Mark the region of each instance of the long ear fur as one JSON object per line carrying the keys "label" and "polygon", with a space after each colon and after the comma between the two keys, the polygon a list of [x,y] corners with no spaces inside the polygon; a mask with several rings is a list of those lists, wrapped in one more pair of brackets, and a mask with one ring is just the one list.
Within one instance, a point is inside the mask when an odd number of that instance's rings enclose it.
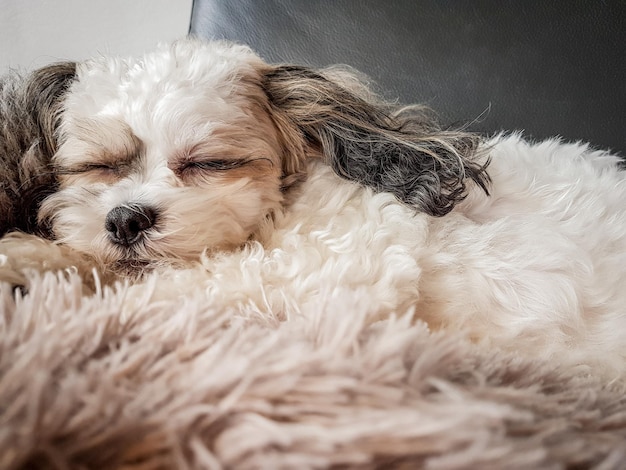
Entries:
{"label": "long ear fur", "polygon": [[347,179],[361,183],[378,191],[390,192],[402,201],[434,216],[445,215],[466,196],[467,180],[473,181],[488,193],[489,178],[485,170],[489,162],[478,155],[479,136],[467,132],[441,129],[427,108],[418,106],[395,107],[379,99],[357,80],[345,74],[338,74],[331,70],[317,72],[305,67],[287,65],[274,67],[265,73],[265,90],[278,114],[282,113],[298,130],[306,143],[321,153],[337,174]]}
{"label": "long ear fur", "polygon": [[0,235],[10,230],[19,230],[49,236],[47,229],[37,224],[37,210],[42,200],[55,189],[56,182],[51,165],[51,158],[56,151],[57,141],[57,131],[62,98],[75,76],[76,64],[71,62],[50,65],[37,70],[24,78],[14,74],[0,78],[0,169],[3,179],[0,189]]}

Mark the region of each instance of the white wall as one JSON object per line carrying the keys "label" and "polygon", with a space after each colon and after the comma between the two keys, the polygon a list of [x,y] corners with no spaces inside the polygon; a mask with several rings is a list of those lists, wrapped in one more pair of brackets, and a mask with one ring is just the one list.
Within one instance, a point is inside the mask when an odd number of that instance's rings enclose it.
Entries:
{"label": "white wall", "polygon": [[158,42],[171,40],[185,36],[188,31],[193,0],[0,0],[0,73],[4,73],[8,68],[31,69],[52,62],[65,59],[80,60],[102,53],[129,56],[151,50]]}

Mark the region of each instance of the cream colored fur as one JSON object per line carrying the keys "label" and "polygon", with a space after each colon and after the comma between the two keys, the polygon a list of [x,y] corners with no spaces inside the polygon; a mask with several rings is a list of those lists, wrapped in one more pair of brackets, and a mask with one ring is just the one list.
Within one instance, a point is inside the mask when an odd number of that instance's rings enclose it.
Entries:
{"label": "cream colored fur", "polygon": [[[552,468],[563,466],[618,468],[626,461],[626,269],[626,181],[619,156],[555,139],[533,144],[516,134],[498,136],[480,145],[477,162],[461,154],[479,140],[462,133],[448,133],[414,122],[402,149],[444,172],[430,176],[416,194],[394,194],[340,178],[326,154],[339,137],[348,140],[374,128],[354,149],[391,148],[398,143],[398,132],[348,120],[327,102],[329,90],[341,97],[343,88],[305,70],[272,69],[246,47],[183,41],[138,60],[98,59],[80,65],[61,107],[58,150],[53,157],[61,187],[41,205],[40,221],[50,220],[55,243],[17,232],[0,239],[0,467],[10,469],[55,466],[59,468],[321,468],[331,466],[460,468]],[[133,245],[116,242],[106,221],[113,208],[149,205],[159,215]],[[444,176],[455,197],[437,204],[438,176]],[[438,218],[398,200],[396,196],[420,202]],[[340,74],[333,76],[365,97],[368,93]],[[484,162],[489,158],[490,195],[485,194]],[[307,110],[304,89],[318,97]],[[326,118],[332,122],[331,131],[314,127]]]}
{"label": "cream colored fur", "polygon": [[[315,138],[290,122],[289,101],[298,92],[297,79],[308,80],[304,89],[312,88],[310,79],[290,75],[279,84],[266,82],[272,69],[247,48],[221,42],[206,44],[191,40],[165,47],[140,59],[97,59],[78,65],[76,78],[63,101],[59,131],[59,147],[53,159],[61,187],[41,204],[40,220],[49,220],[59,247],[12,235],[0,242],[1,279],[14,285],[28,279],[27,270],[71,269],[90,277],[94,268],[100,281],[87,282],[92,290],[112,281],[111,276],[148,266],[157,270],[131,289],[140,300],[146,282],[159,285],[154,295],[166,298],[202,292],[219,308],[258,311],[258,315],[280,322],[296,316],[336,288],[359,293],[368,323],[411,311],[432,329],[459,332],[478,343],[569,366],[586,367],[610,379],[623,377],[626,370],[626,242],[625,181],[619,157],[584,146],[552,140],[532,145],[517,135],[499,136],[483,144],[478,154],[489,159],[490,196],[478,186],[486,181],[477,178],[467,184],[467,198],[444,217],[433,217],[400,202],[388,192],[375,193],[362,185],[340,179],[323,160],[321,144],[305,143]],[[127,247],[112,241],[106,218],[114,208],[135,204],[150,206],[159,214],[154,225],[142,232],[137,243]],[[328,88],[322,87],[310,108],[315,119],[321,119]],[[457,161],[462,159],[445,133],[433,139]],[[236,166],[217,170],[209,165],[223,160]],[[299,187],[293,183],[308,172],[308,180]],[[298,120],[307,117],[298,100]],[[385,134],[391,140],[399,138],[390,131]],[[407,147],[420,148],[413,140]]]}
{"label": "cream colored fur", "polygon": [[[81,277],[29,273],[30,294],[13,296],[3,285],[0,294],[0,467],[7,470],[40,468],[147,469],[217,469],[428,468],[451,470],[486,468],[529,469],[577,468],[622,469],[626,458],[626,391],[623,383],[613,383],[536,358],[531,360],[494,348],[482,348],[451,332],[432,333],[411,315],[389,315],[374,324],[370,313],[380,307],[374,287],[351,285],[341,274],[342,285],[333,284],[333,277],[310,276],[314,267],[340,259],[347,245],[321,225],[311,234],[291,226],[285,251],[243,253],[220,261],[209,278],[203,271],[170,273],[177,282],[162,282],[158,275],[141,284],[121,286],[85,297]],[[316,244],[334,253],[327,262],[313,256]],[[306,239],[307,256],[289,258]],[[304,293],[314,293],[302,306],[290,303]],[[372,208],[385,203],[385,197],[371,203]],[[309,270],[299,262],[305,258],[312,264]],[[403,266],[393,264],[391,278]],[[379,281],[380,289],[390,281]]]}
{"label": "cream colored fur", "polygon": [[[158,282],[157,297],[168,298],[197,291],[205,292],[216,309],[257,309],[261,317],[276,321],[287,320],[316,304],[321,296],[340,288],[359,292],[370,322],[410,311],[436,329],[461,332],[481,344],[567,365],[587,366],[611,379],[623,376],[626,369],[625,273],[622,268],[626,251],[626,214],[622,204],[626,191],[616,157],[581,145],[548,141],[533,146],[515,136],[497,138],[488,144],[492,157],[493,196],[487,197],[476,190],[448,216],[439,219],[415,212],[388,194],[376,194],[353,183],[342,181],[321,163],[312,163],[309,179],[302,185],[289,208],[260,230],[256,241],[249,242],[242,250],[206,256],[197,268],[159,270],[147,282]],[[143,284],[134,287],[140,298]]]}
{"label": "cream colored fur", "polygon": [[[316,303],[320,295],[338,288],[358,290],[371,321],[411,311],[434,329],[461,331],[479,343],[567,365],[585,365],[614,379],[626,372],[626,273],[623,269],[626,251],[626,188],[622,173],[617,170],[618,158],[579,144],[566,144],[553,140],[532,146],[517,136],[495,138],[489,145],[493,161],[490,172],[494,184],[491,198],[476,190],[449,215],[440,219],[416,213],[387,194],[375,194],[354,184],[341,181],[322,165],[316,165],[293,205],[253,243],[238,252],[204,260],[208,276],[199,283],[221,307],[256,307],[263,316],[283,320]],[[175,291],[197,283],[203,276],[191,271],[175,273],[180,282]]]}

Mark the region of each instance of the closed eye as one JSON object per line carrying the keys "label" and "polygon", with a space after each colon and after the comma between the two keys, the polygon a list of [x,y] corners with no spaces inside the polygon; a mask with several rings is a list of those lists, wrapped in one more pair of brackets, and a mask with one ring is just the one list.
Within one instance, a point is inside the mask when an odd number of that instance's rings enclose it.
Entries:
{"label": "closed eye", "polygon": [[211,172],[222,172],[231,170],[245,166],[254,162],[264,160],[272,164],[271,160],[261,157],[259,158],[237,159],[215,159],[195,161],[189,161],[185,162],[179,167],[178,171],[182,173],[186,171],[195,170]]}
{"label": "closed eye", "polygon": [[194,169],[206,170],[215,171],[225,171],[240,167],[246,164],[248,162],[245,160],[237,160],[217,160],[195,161],[185,162],[182,166],[181,170]]}
{"label": "closed eye", "polygon": [[120,170],[119,165],[108,164],[104,163],[85,163],[72,167],[63,167],[57,168],[57,173],[63,175],[73,175],[96,171],[111,173],[118,173]]}

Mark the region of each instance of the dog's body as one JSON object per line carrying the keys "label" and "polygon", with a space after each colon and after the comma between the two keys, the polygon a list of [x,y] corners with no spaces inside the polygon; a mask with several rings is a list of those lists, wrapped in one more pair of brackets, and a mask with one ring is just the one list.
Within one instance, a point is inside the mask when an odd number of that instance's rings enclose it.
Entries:
{"label": "dog's body", "polygon": [[[40,133],[55,136],[39,160],[57,176],[37,202],[40,229],[50,226],[51,237],[79,253],[93,258],[94,266],[123,276],[134,275],[148,268],[190,267],[207,251],[202,270],[179,271],[198,274],[208,267],[210,276],[191,284],[223,292],[224,303],[253,302],[286,316],[304,302],[314,302],[318,291],[339,286],[358,292],[374,319],[415,308],[416,316],[435,328],[465,331],[474,340],[573,364],[592,364],[613,375],[626,372],[626,240],[625,179],[617,157],[579,145],[551,141],[531,146],[516,135],[482,143],[469,133],[441,130],[418,108],[394,109],[379,101],[348,75],[266,65],[246,48],[222,43],[208,44],[184,41],[137,61],[105,59],[80,66],[69,88],[66,76],[54,93],[52,120]],[[5,250],[5,268],[13,273],[20,269]],[[20,163],[6,151],[2,155],[4,168]],[[175,282],[164,289],[169,295],[179,287]],[[24,156],[33,145],[20,145]],[[52,248],[37,251],[45,258]],[[4,240],[16,246],[16,236]],[[10,227],[32,230],[13,222]]]}

